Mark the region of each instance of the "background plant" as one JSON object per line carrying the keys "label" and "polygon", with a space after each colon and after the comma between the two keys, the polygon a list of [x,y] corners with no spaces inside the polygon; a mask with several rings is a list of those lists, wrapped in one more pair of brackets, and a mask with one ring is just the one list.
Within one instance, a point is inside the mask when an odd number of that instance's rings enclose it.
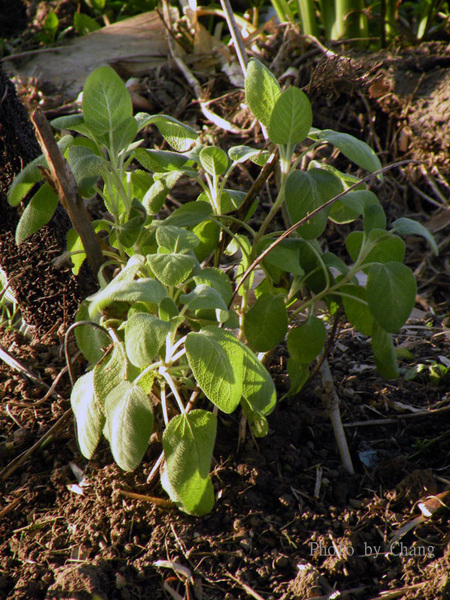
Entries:
{"label": "background plant", "polygon": [[[81,452],[90,459],[103,433],[109,441],[115,461],[126,471],[136,468],[145,454],[151,434],[162,439],[165,461],[161,482],[173,501],[190,514],[209,513],[215,500],[209,473],[216,434],[218,409],[229,414],[241,406],[256,437],[268,433],[267,416],[277,403],[273,380],[255,353],[268,353],[286,338],[289,353],[288,370],[294,395],[309,378],[310,366],[325,349],[328,322],[341,309],[355,328],[371,338],[375,361],[380,372],[390,379],[399,374],[392,336],[406,321],[414,302],[416,286],[412,271],[403,264],[405,246],[398,234],[422,234],[436,247],[426,228],[408,219],[399,219],[387,230],[384,212],[375,195],[358,179],[310,158],[318,147],[330,143],[363,169],[376,172],[381,166],[374,152],[364,143],[346,134],[312,128],[312,108],[305,94],[295,87],[282,91],[272,73],[257,60],[250,61],[245,86],[247,105],[268,133],[270,144],[266,150],[238,145],[227,151],[200,143],[195,130],[167,115],[133,114],[130,97],[122,81],[110,67],[100,67],[87,78],[83,93],[82,114],[53,120],[53,127],[78,133],[61,137],[59,144],[72,170],[82,197],[101,196],[111,217],[93,222],[94,230],[106,237],[108,261],[98,273],[101,289],[81,306],[74,327],[78,345],[92,367],[75,383],[71,397]],[[280,156],[279,192],[257,231],[248,222],[256,206],[249,194],[228,187],[229,178],[236,165],[249,159],[262,166]],[[59,199],[47,181],[39,188],[23,212],[15,235],[18,244],[50,220]],[[362,229],[350,232],[345,241],[349,265],[336,255],[322,250],[319,240],[329,220],[339,223],[362,222]],[[161,220],[157,215],[180,177],[190,177],[199,183],[203,190],[196,201],[186,203]],[[40,156],[17,177],[9,193],[10,204],[17,205],[41,178],[46,161]],[[172,150],[145,149],[136,137],[140,129],[156,125]],[[68,247],[77,273],[86,255],[75,230],[68,235]],[[221,268],[223,251],[236,259],[231,279]],[[287,229],[278,231],[274,219],[284,210]],[[252,290],[255,266],[259,269],[262,281]]]}
{"label": "background plant", "polygon": [[[329,40],[347,39],[360,40],[367,44],[372,39],[372,45],[383,47],[402,35],[411,40],[421,40],[436,33],[445,27],[449,17],[448,3],[441,0],[420,0],[416,2],[399,2],[395,0],[378,0],[366,2],[359,0],[299,0],[289,2],[285,0],[270,0],[281,22],[299,23],[302,33],[316,37],[323,36]],[[378,43],[373,44],[373,39],[378,39]]]}

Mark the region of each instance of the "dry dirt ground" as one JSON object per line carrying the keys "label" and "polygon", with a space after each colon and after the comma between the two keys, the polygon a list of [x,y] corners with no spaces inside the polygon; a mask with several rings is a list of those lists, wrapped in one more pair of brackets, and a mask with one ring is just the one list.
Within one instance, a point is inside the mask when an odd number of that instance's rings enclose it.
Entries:
{"label": "dry dirt ground", "polygon": [[[139,469],[126,475],[115,466],[105,442],[88,463],[77,448],[69,405],[70,388],[66,373],[61,376],[56,396],[45,397],[47,391],[38,381],[50,387],[64,368],[60,339],[51,336],[33,341],[4,326],[0,329],[0,346],[37,376],[34,382],[0,361],[0,598],[15,600],[156,600],[164,598],[202,600],[347,598],[360,600],[396,598],[434,600],[450,598],[450,534],[448,529],[450,476],[450,375],[445,373],[450,358],[449,287],[449,217],[450,78],[448,41],[372,55],[346,55],[329,61],[315,47],[305,51],[299,38],[283,30],[265,40],[264,55],[279,77],[288,65],[297,67],[296,82],[307,91],[314,105],[315,125],[347,131],[372,143],[385,163],[405,158],[421,161],[393,171],[376,190],[391,220],[401,215],[420,219],[435,235],[442,253],[436,258],[419,239],[408,239],[408,263],[415,271],[419,283],[416,310],[395,341],[401,351],[402,376],[396,381],[381,380],[373,365],[369,341],[342,324],[329,361],[356,472],[352,477],[341,468],[330,425],[322,407],[320,382],[314,378],[297,397],[281,402],[270,418],[270,435],[256,442],[249,436],[238,450],[239,415],[221,416],[213,469],[217,501],[214,511],[205,518],[188,517],[167,506],[160,486],[145,483],[160,449],[152,446]],[[176,115],[179,106],[200,129],[206,124],[181,76],[173,71],[158,71],[141,81],[143,93],[159,110]],[[212,98],[225,96],[211,107],[245,129],[245,117],[237,109],[241,97],[221,75],[207,84]],[[282,346],[269,364],[281,398],[288,387],[285,371],[285,352]],[[246,137],[223,133],[209,124],[209,133],[222,144],[238,143]],[[334,251],[341,247],[344,228],[331,228],[325,243]],[[422,516],[423,502],[429,495],[445,506],[431,517]],[[409,376],[419,363],[425,367],[414,379]]]}

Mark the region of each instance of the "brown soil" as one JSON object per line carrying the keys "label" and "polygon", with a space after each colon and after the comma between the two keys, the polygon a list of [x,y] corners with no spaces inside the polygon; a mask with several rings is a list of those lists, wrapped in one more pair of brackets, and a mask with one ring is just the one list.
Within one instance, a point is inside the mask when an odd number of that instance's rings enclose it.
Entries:
{"label": "brown soil", "polygon": [[[280,35],[267,39],[266,53],[279,77],[291,65],[298,67],[296,83],[308,90],[314,106],[315,125],[350,132],[374,144],[385,162],[407,158],[422,161],[393,170],[376,190],[391,220],[406,215],[429,225],[442,251],[436,258],[421,240],[408,239],[408,264],[415,270],[419,285],[417,309],[395,340],[402,352],[402,376],[395,382],[379,378],[371,357],[369,340],[342,326],[329,361],[356,472],[352,477],[341,468],[330,425],[321,403],[320,380],[313,379],[296,399],[282,401],[269,419],[270,435],[256,442],[249,436],[238,450],[239,415],[220,416],[213,477],[217,501],[212,515],[199,519],[187,516],[151,499],[166,497],[158,484],[145,483],[161,448],[151,446],[140,468],[125,475],[114,464],[106,443],[102,443],[89,463],[79,454],[69,409],[70,384],[65,373],[58,386],[59,395],[44,399],[46,392],[35,380],[51,385],[63,368],[60,339],[52,336],[31,342],[14,329],[0,329],[0,346],[36,375],[34,383],[0,361],[0,474],[2,502],[0,508],[0,598],[11,600],[117,600],[156,600],[164,598],[199,600],[346,598],[363,600],[400,597],[409,599],[442,600],[450,598],[450,557],[449,510],[418,522],[391,548],[391,538],[420,513],[419,501],[450,489],[450,374],[433,382],[431,369],[435,364],[447,365],[450,353],[449,315],[448,182],[450,178],[448,113],[449,97],[446,45],[434,43],[406,51],[326,60],[312,48],[306,58],[295,35],[284,46]],[[187,106],[185,115],[201,129],[205,119],[197,113],[191,94],[177,73],[155,73],[141,82],[153,104],[161,98],[161,110],[176,112],[175,106]],[[236,111],[240,98],[221,75],[210,85],[212,98],[232,94],[209,107],[244,127],[247,116]],[[270,365],[281,398],[287,389],[284,347],[279,348]],[[341,246],[344,228],[333,228],[326,239],[333,252]],[[225,145],[246,141],[213,128],[209,132]],[[405,374],[420,363],[427,367],[411,381]],[[40,442],[49,429],[57,424],[50,437]],[[172,107],[164,107],[163,97],[171,98]],[[31,449],[21,464],[14,462]],[[450,506],[448,495],[441,502]]]}

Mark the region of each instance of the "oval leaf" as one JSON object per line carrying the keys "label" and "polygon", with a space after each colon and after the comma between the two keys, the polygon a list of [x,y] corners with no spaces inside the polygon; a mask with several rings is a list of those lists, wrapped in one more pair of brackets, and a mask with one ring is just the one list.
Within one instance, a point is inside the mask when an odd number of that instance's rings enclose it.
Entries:
{"label": "oval leaf", "polygon": [[382,264],[375,264],[368,269],[367,288],[367,297],[370,309],[378,324],[387,332],[394,333],[400,329],[408,318],[414,305],[416,290],[416,282],[411,269],[401,263],[392,261]]}
{"label": "oval leaf", "polygon": [[308,364],[316,358],[323,348],[326,338],[326,331],[325,326],[322,320],[313,316],[304,324],[289,331],[287,338],[287,346],[291,357],[296,361],[302,364]]}
{"label": "oval leaf", "polygon": [[392,335],[383,329],[374,321],[373,325],[372,340],[372,348],[375,364],[380,374],[387,379],[395,379],[399,376],[398,364],[392,339]]}
{"label": "oval leaf", "polygon": [[364,142],[356,138],[349,134],[336,132],[336,131],[327,129],[319,132],[316,137],[320,140],[327,141],[336,147],[350,160],[359,166],[371,172],[377,171],[382,168],[381,162],[373,149]]}
{"label": "oval leaf", "polygon": [[103,66],[98,68],[88,76],[83,89],[83,95],[82,106],[84,119],[89,128],[97,135],[101,135],[107,132],[115,130],[125,121],[134,115],[130,95],[123,81],[110,66]]}
{"label": "oval leaf", "polygon": [[186,254],[176,253],[178,254],[155,254],[147,256],[147,261],[158,280],[168,286],[175,286],[187,279],[191,272],[195,263],[194,257]]}
{"label": "oval leaf", "polygon": [[48,183],[44,183],[31,200],[22,214],[17,227],[15,237],[17,245],[21,243],[27,238],[39,230],[50,221],[57,207],[59,201],[58,197]]}
{"label": "oval leaf", "polygon": [[158,303],[167,295],[165,289],[157,279],[145,278],[136,281],[118,280],[115,278],[102,290],[93,295],[88,298],[91,302],[89,306],[89,313],[91,317],[111,304],[119,301],[133,303],[141,301],[143,302]]}
{"label": "oval leaf", "polygon": [[105,418],[98,404],[94,391],[94,386],[93,382],[94,372],[92,371],[80,377],[76,382],[71,393],[71,405],[75,417],[77,428],[77,437],[81,452],[85,458],[89,460],[92,456],[100,440],[105,421]]}
{"label": "oval leaf", "polygon": [[209,475],[217,427],[217,419],[214,414],[203,410],[194,410],[189,413],[176,416],[170,421],[163,434],[163,444],[165,460],[165,468],[161,478],[162,485],[173,501],[178,504],[180,509],[190,514],[201,516],[210,512],[214,504],[214,491]]}
{"label": "oval leaf", "polygon": [[280,294],[273,296],[268,293],[263,293],[257,300],[251,309],[245,314],[244,321],[244,331],[250,346],[256,351],[264,352],[273,348],[284,339],[287,331],[288,321],[287,310],[284,301],[284,295]]}
{"label": "oval leaf", "polygon": [[418,222],[408,218],[400,218],[395,221],[392,225],[392,229],[402,236],[411,235],[417,235],[422,237],[426,239],[434,252],[437,256],[439,254],[439,250],[435,240],[433,236],[428,229]]}
{"label": "oval leaf", "polygon": [[256,59],[251,59],[249,63],[245,83],[245,94],[246,102],[251,111],[254,115],[263,125],[268,126],[275,103],[281,93],[281,89],[277,81],[269,69]]}
{"label": "oval leaf", "polygon": [[113,457],[119,467],[126,471],[132,471],[138,466],[147,450],[149,442],[153,429],[153,414],[150,401],[142,388],[127,381],[124,381],[109,393],[105,403],[106,427]]}
{"label": "oval leaf", "polygon": [[152,315],[144,313],[135,313],[126,321],[125,332],[125,347],[128,358],[134,365],[140,368],[146,368],[158,354],[166,339],[167,335],[171,331],[171,326],[169,322],[159,319]]}
{"label": "oval leaf", "polygon": [[216,328],[205,329],[198,333],[192,332],[187,335],[185,347],[188,361],[199,386],[207,397],[221,410],[226,413],[232,413],[238,405],[242,396],[243,380],[243,370],[244,354],[242,345],[230,332]]}
{"label": "oval leaf", "polygon": [[200,163],[203,169],[209,174],[216,177],[222,174],[227,170],[229,162],[228,156],[226,154],[223,150],[217,147],[206,147],[201,150],[199,157]]}
{"label": "oval leaf", "polygon": [[271,141],[277,144],[282,144],[290,146],[294,146],[304,140],[307,136],[312,124],[312,109],[308,98],[299,88],[291,87],[282,93],[278,98],[276,102],[269,122],[268,133]]}

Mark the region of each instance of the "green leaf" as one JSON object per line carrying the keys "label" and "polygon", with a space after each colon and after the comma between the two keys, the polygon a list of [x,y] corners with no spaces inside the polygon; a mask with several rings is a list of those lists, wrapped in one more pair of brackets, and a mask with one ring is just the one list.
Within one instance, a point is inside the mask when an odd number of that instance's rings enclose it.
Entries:
{"label": "green leaf", "polygon": [[125,332],[125,347],[128,358],[132,364],[142,369],[148,366],[158,354],[166,339],[167,335],[171,330],[171,326],[169,322],[160,319],[150,314],[142,313],[135,313],[126,321]]}
{"label": "green leaf", "polygon": [[192,515],[201,516],[210,512],[214,505],[214,489],[209,475],[217,428],[217,418],[212,413],[202,410],[194,410],[189,413],[176,416],[170,421],[163,434],[163,446],[165,458],[165,468],[161,478],[162,485],[173,501],[184,511]]}
{"label": "green leaf", "polygon": [[206,267],[201,270],[198,275],[194,275],[194,280],[197,285],[205,284],[218,292],[226,305],[228,305],[233,294],[232,286],[230,280],[224,271],[218,268],[210,267]]}
{"label": "green leaf", "polygon": [[372,204],[364,208],[364,230],[367,236],[373,230],[384,230],[386,226],[386,216],[384,211],[380,204]]}
{"label": "green leaf", "polygon": [[269,137],[271,141],[277,144],[283,144],[292,147],[301,142],[307,137],[312,125],[312,109],[309,100],[304,92],[297,88],[291,87],[283,92],[277,99],[272,113],[270,119],[268,130]]}
{"label": "green leaf", "polygon": [[329,214],[329,218],[333,221],[339,223],[348,223],[353,221],[363,214],[365,209],[370,205],[379,204],[377,196],[372,192],[368,190],[354,190],[349,192],[339,200],[332,204]]}
{"label": "green leaf", "polygon": [[360,286],[348,284],[339,288],[338,292],[342,294],[342,300],[346,316],[349,321],[356,329],[356,330],[367,336],[372,336],[373,321],[373,317],[367,302],[367,293],[365,289]]}
{"label": "green leaf", "polygon": [[308,364],[314,360],[322,350],[326,340],[326,330],[323,321],[315,316],[311,316],[303,325],[294,328],[290,330],[287,336],[287,345],[290,356],[299,363]]}
{"label": "green leaf", "polygon": [[[118,126],[112,133],[112,150],[117,156],[123,149],[128,149],[138,132],[138,125],[136,119],[133,117],[129,117]],[[111,143],[110,132],[107,132],[98,138],[106,147],[109,147]]]}
{"label": "green leaf", "polygon": [[253,352],[246,346],[242,345],[244,356],[243,367],[244,369],[242,395],[253,413],[264,415],[270,414],[275,407],[276,403],[276,393],[274,381],[265,367]]}
{"label": "green leaf", "polygon": [[99,406],[95,395],[93,382],[94,372],[91,371],[77,379],[71,393],[71,406],[75,416],[77,435],[80,450],[84,457],[89,460],[92,456],[100,440],[105,421],[105,418]]}
{"label": "green leaf", "polygon": [[407,320],[414,305],[416,290],[416,282],[411,269],[401,263],[392,261],[382,264],[374,264],[368,269],[367,288],[367,297],[370,309],[374,317],[380,326],[388,332],[393,333],[399,330]]}
{"label": "green leaf", "polygon": [[163,221],[164,225],[157,228],[156,233],[156,240],[159,247],[162,247],[168,250],[172,253],[179,253],[188,250],[194,249],[199,243],[199,241],[196,235],[190,231],[183,228],[167,224]]}
{"label": "green leaf", "polygon": [[[403,261],[405,253],[405,244],[400,238],[389,233],[384,230],[379,230],[375,229],[370,232],[368,241],[374,244],[372,249],[366,256],[363,262],[363,265],[368,263],[377,262],[385,263],[394,260],[399,262]],[[349,234],[345,241],[347,250],[352,260],[356,262],[358,258],[364,238],[363,232],[359,231],[354,231]]]}
{"label": "green leaf", "polygon": [[302,389],[309,379],[310,373],[308,364],[301,363],[297,361],[293,357],[289,357],[287,363],[287,372],[289,377],[290,385],[290,389],[288,395],[292,396],[298,393]]}
{"label": "green leaf", "polygon": [[141,301],[143,302],[158,303],[166,296],[166,291],[159,281],[151,278],[145,278],[135,281],[117,280],[117,276],[103,289],[88,298],[91,302],[89,309],[89,313],[91,317],[115,302],[126,302],[133,303]]}
{"label": "green leaf", "polygon": [[100,136],[108,132],[112,132],[118,128],[133,115],[133,111],[131,99],[128,91],[123,81],[110,66],[103,66],[98,68],[90,74],[85,83],[83,90],[83,96],[82,105],[83,113],[86,124],[95,134]]}
{"label": "green leaf", "polygon": [[248,106],[255,117],[264,125],[268,127],[273,110],[276,102],[281,93],[281,89],[276,79],[267,67],[265,67],[258,59],[251,59],[249,63],[245,83],[245,98]]}
{"label": "green leaf", "polygon": [[58,205],[59,199],[48,183],[44,183],[33,197],[25,209],[21,216],[16,229],[15,239],[17,244],[21,244],[24,240],[39,230],[50,221]]}
{"label": "green leaf", "polygon": [[198,284],[189,294],[182,294],[180,297],[180,302],[188,305],[190,310],[219,309],[225,311],[228,315],[227,306],[219,292],[205,284]]}
{"label": "green leaf", "polygon": [[257,149],[243,145],[231,147],[228,151],[228,155],[231,160],[236,163],[241,163],[246,161],[246,160],[254,158],[258,156],[262,153],[261,149]]}
{"label": "green leaf", "polygon": [[118,235],[118,238],[121,244],[128,248],[132,247],[136,242],[142,230],[147,218],[147,212],[141,203],[135,198],[133,198],[129,211],[128,217],[120,227]]}
{"label": "green leaf", "polygon": [[135,150],[135,158],[144,168],[153,173],[168,173],[182,170],[189,161],[188,157],[170,151],[152,150],[140,148]]}
{"label": "green leaf", "polygon": [[73,17],[73,21],[76,32],[81,36],[85,35],[89,33],[97,30],[102,27],[92,18],[87,15],[82,13],[76,12]]}
{"label": "green leaf", "polygon": [[142,388],[127,381],[123,381],[114,389],[108,395],[105,406],[106,420],[106,427],[113,457],[119,467],[126,471],[132,471],[138,466],[147,450],[149,442],[153,429],[153,414],[150,401]]}
{"label": "green leaf", "polygon": [[198,261],[202,261],[209,257],[218,246],[220,235],[220,230],[219,225],[215,222],[208,220],[194,227],[193,231],[199,240],[198,246],[194,249],[194,253]]}
{"label": "green leaf", "polygon": [[403,236],[412,235],[417,235],[422,237],[426,239],[434,252],[437,256],[439,254],[439,250],[435,240],[433,236],[428,229],[418,222],[408,218],[398,218],[392,225],[392,230]]}
{"label": "green leaf", "polygon": [[243,366],[244,356],[243,347],[231,332],[212,327],[203,329],[200,333],[190,332],[187,336],[185,345],[188,361],[199,386],[209,400],[225,413],[232,413],[238,405],[242,396],[243,380]]}
{"label": "green leaf", "polygon": [[167,297],[163,299],[160,303],[158,308],[158,312],[159,318],[165,321],[169,321],[178,317],[179,313],[178,308],[176,304],[173,299],[167,296]]}
{"label": "green leaf", "polygon": [[273,296],[268,293],[263,293],[256,301],[250,310],[245,314],[244,321],[244,331],[250,346],[256,351],[267,351],[273,348],[284,339],[287,331],[288,321],[287,311],[284,301],[284,295],[280,294]]}
{"label": "green leaf", "polygon": [[73,128],[85,123],[84,118],[82,114],[71,114],[73,115],[68,115],[60,117],[53,119],[50,123],[53,128],[64,130],[73,130]]}
{"label": "green leaf", "polygon": [[[297,223],[306,216],[342,191],[342,184],[336,176],[322,169],[310,169],[308,172],[296,171],[291,172],[288,177],[285,190],[286,205],[290,218],[293,223]],[[310,221],[297,229],[299,235],[306,239],[313,239],[318,237],[324,230],[326,226],[328,212],[328,208],[323,210],[309,220]]]}
{"label": "green leaf", "polygon": [[195,263],[194,257],[187,254],[177,253],[175,254],[153,254],[147,256],[147,261],[156,278],[165,285],[170,286],[175,286],[185,281],[192,271]]}
{"label": "green leaf", "polygon": [[103,409],[107,396],[127,378],[127,357],[125,351],[124,344],[120,342],[115,342],[112,351],[104,356],[95,366],[93,370],[93,384],[97,400]]}
{"label": "green leaf", "polygon": [[139,124],[139,131],[150,124],[154,124],[159,130],[161,134],[170,145],[178,152],[186,152],[192,145],[198,136],[194,129],[187,125],[170,116],[164,115],[156,115],[152,116],[145,113],[139,113],[135,116]]}
{"label": "green leaf", "polygon": [[148,213],[152,215],[157,213],[162,207],[170,191],[176,184],[179,179],[184,173],[181,171],[173,171],[166,176],[162,177],[154,182],[144,195],[142,202]]}
{"label": "green leaf", "polygon": [[[75,328],[74,332],[78,347],[84,356],[91,364],[95,364],[103,357],[105,350],[111,342],[109,335],[96,327],[89,325],[84,325]],[[76,315],[75,322],[85,321],[90,320],[88,308],[86,301],[80,305]],[[97,319],[93,322],[96,322],[100,319]]]}
{"label": "green leaf", "polygon": [[[296,243],[292,243],[293,240],[285,240],[273,248],[266,256],[263,260],[263,264],[269,264],[289,273],[300,276],[304,275],[304,271],[300,265],[300,246]],[[267,238],[258,245],[257,253],[260,254],[275,240],[273,239]]]}
{"label": "green leaf", "polygon": [[375,364],[378,371],[385,379],[394,379],[398,377],[399,373],[397,359],[392,339],[392,335],[380,327],[376,321],[374,321],[372,335],[372,348]]}
{"label": "green leaf", "polygon": [[178,208],[165,219],[162,224],[165,225],[170,225],[180,227],[193,227],[204,222],[212,213],[212,208],[209,203],[201,201],[192,201],[184,204]]}
{"label": "green leaf", "polygon": [[221,148],[209,146],[202,149],[199,156],[200,163],[205,172],[215,177],[222,175],[227,169],[229,164],[229,160],[227,155]]}
{"label": "green leaf", "polygon": [[104,162],[102,158],[96,154],[90,149],[84,146],[71,146],[68,151],[68,161],[76,181],[80,192],[82,196],[89,192],[103,173],[104,166]]}
{"label": "green leaf", "polygon": [[[245,199],[246,193],[239,190],[234,190],[224,189],[221,195],[220,202],[221,213],[226,214],[239,208]],[[244,220],[246,220],[250,217],[247,215]]]}
{"label": "green leaf", "polygon": [[329,129],[320,131],[316,135],[317,139],[329,142],[336,147],[350,160],[362,168],[370,172],[374,172],[381,169],[382,165],[378,157],[372,148],[364,142],[346,133],[341,133]]}

